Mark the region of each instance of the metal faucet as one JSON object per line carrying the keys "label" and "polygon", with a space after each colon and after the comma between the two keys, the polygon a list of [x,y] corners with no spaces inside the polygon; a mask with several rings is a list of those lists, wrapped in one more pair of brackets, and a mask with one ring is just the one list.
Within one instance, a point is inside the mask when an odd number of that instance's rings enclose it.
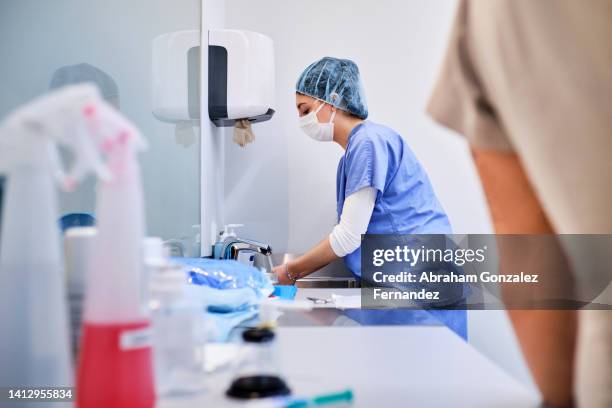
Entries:
{"label": "metal faucet", "polygon": [[[272,254],[272,248],[267,244],[253,240],[232,236],[224,239],[221,245],[221,257],[224,259],[231,259],[238,260],[239,254],[242,252],[249,252],[263,255],[266,259],[268,269],[270,273],[273,268],[273,264],[271,256]],[[229,247],[229,253],[227,256],[228,250]]]}
{"label": "metal faucet", "polygon": [[[253,240],[235,237],[227,237],[222,244],[221,251],[222,255],[226,253],[228,246],[236,251],[248,249],[256,252],[266,256],[270,255],[272,253],[272,249],[269,245]],[[231,251],[231,259],[236,259],[237,254],[234,254],[234,251]]]}

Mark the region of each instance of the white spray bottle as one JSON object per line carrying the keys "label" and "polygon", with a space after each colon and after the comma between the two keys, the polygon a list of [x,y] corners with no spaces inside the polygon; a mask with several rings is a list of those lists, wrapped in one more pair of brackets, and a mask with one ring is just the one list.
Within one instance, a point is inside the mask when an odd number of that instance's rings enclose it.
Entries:
{"label": "white spray bottle", "polygon": [[142,278],[143,266],[141,248],[145,230],[143,197],[140,174],[136,153],[146,148],[146,143],[137,129],[109,105],[101,105],[91,111],[89,117],[90,132],[103,135],[102,149],[107,156],[107,164],[113,179],[98,184],[96,209],[98,233],[94,241],[86,277],[86,292],[83,322],[83,331],[77,385],[77,407],[151,408],[155,401],[149,319],[142,301]]}
{"label": "white spray bottle", "polygon": [[[97,141],[85,132],[84,107],[99,103],[101,98],[96,88],[90,85],[78,85],[64,88],[37,99],[12,113],[0,125],[0,172],[8,174],[0,247],[0,380],[0,387],[69,387],[73,381],[68,330],[65,282],[61,255],[55,182],[59,181],[65,189],[72,187],[92,169],[101,179],[109,176],[97,153]],[[58,143],[74,152],[76,162],[70,175],[66,176],[61,168],[57,148]]]}

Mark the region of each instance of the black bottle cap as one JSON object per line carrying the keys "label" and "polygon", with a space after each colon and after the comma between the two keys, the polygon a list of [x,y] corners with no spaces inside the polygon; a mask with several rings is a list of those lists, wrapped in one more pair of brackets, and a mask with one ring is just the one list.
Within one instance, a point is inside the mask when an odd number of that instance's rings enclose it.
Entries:
{"label": "black bottle cap", "polygon": [[274,331],[268,328],[253,328],[245,330],[242,334],[243,340],[250,343],[262,343],[269,342],[273,340],[275,335]]}
{"label": "black bottle cap", "polygon": [[232,383],[230,387],[226,392],[227,396],[238,399],[255,399],[289,395],[291,392],[284,380],[276,376],[266,375],[253,375],[255,376],[242,377],[235,379]]}

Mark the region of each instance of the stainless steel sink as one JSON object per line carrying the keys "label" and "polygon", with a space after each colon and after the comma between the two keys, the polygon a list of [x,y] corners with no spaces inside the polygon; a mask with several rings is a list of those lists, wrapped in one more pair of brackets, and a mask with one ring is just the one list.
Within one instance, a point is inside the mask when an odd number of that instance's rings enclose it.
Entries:
{"label": "stainless steel sink", "polygon": [[296,282],[296,286],[300,288],[355,288],[359,287],[357,280],[353,277],[324,277],[326,276],[314,277],[309,276],[302,279],[300,279]]}
{"label": "stainless steel sink", "polygon": [[[306,277],[297,281],[297,286],[303,288],[353,288],[358,287],[358,282],[349,270],[347,270],[342,260],[337,260],[318,270]],[[300,256],[300,254],[284,253],[276,254],[274,253],[270,255],[273,265],[281,265],[294,259]],[[254,266],[267,268],[267,261],[261,256],[256,256],[254,262]]]}

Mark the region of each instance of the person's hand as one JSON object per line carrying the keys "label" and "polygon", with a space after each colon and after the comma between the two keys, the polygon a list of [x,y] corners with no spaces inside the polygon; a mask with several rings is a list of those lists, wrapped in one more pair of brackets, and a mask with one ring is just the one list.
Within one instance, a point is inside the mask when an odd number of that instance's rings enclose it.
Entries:
{"label": "person's hand", "polygon": [[278,284],[281,285],[293,285],[296,283],[295,282],[291,280],[287,274],[287,266],[286,264],[282,264],[273,268],[273,272],[277,275],[278,279]]}

